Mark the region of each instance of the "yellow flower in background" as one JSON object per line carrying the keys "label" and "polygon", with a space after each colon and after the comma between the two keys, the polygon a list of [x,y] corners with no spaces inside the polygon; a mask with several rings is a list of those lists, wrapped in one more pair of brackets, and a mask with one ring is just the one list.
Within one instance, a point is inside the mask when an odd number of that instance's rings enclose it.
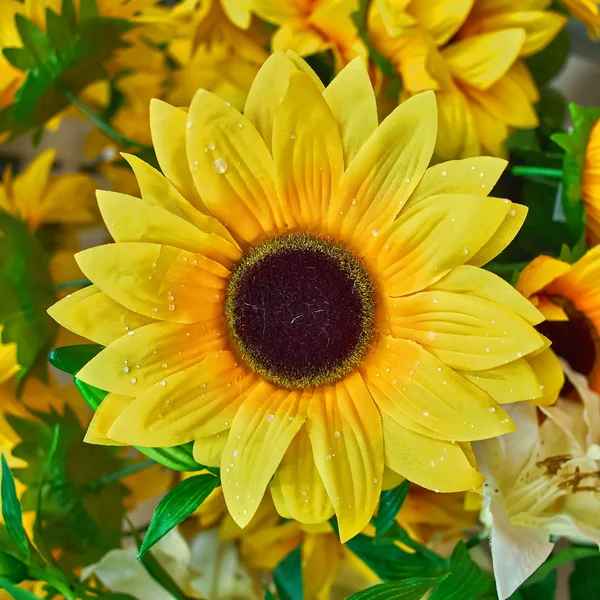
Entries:
{"label": "yellow flower in background", "polygon": [[391,61],[402,76],[406,96],[430,89],[436,90],[439,115],[439,133],[435,156],[440,160],[475,156],[483,153],[502,157],[508,154],[503,144],[514,128],[537,128],[538,120],[533,105],[539,101],[537,88],[527,68],[520,58],[538,52],[551,42],[567,21],[563,16],[543,9],[550,3],[530,0],[518,4],[493,0],[468,0],[457,2],[414,0],[402,3],[407,17],[398,20],[397,13],[403,13],[388,0],[373,3],[369,21],[370,36],[379,51]]}
{"label": "yellow flower in background", "polygon": [[600,121],[597,121],[590,131],[585,154],[585,159],[582,173],[581,190],[581,195],[585,204],[587,219],[587,232],[588,238],[591,244],[596,245],[600,242]]}
{"label": "yellow flower in background", "polygon": [[599,347],[598,342],[600,331],[600,246],[595,246],[573,265],[547,256],[540,256],[535,259],[521,272],[516,288],[544,314],[546,321],[540,328],[542,332],[552,339],[556,351],[575,368],[589,378],[590,386],[594,391],[600,393]]}
{"label": "yellow flower in background", "polygon": [[21,46],[21,41],[14,20],[16,14],[22,14],[24,10],[24,6],[15,0],[0,0],[0,14],[2,14],[2,18],[0,22],[0,108],[8,105],[12,103],[14,99],[14,95],[24,79],[24,73],[9,63],[1,51],[5,48]]}
{"label": "yellow flower in background", "polygon": [[37,156],[25,170],[13,177],[9,168],[4,170],[2,185],[0,187],[0,210],[25,221],[31,231],[35,231],[38,227],[49,224],[81,224],[93,222],[96,213],[93,204],[93,195],[95,183],[87,174],[51,175],[51,171],[55,157],[55,149],[48,149]]}
{"label": "yellow flower in background", "polygon": [[320,523],[337,513],[342,541],[354,536],[369,522],[380,495],[384,466],[428,489],[449,492],[476,488],[483,479],[469,461],[469,442],[512,432],[512,422],[498,403],[540,398],[545,394],[535,372],[537,356],[549,345],[533,328],[543,316],[508,284],[480,267],[502,251],[520,228],[527,210],[505,199],[487,197],[506,165],[501,159],[479,158],[428,167],[436,140],[436,105],[432,92],[409,99],[378,126],[374,93],[361,58],[355,59],[326,89],[300,56],[274,53],[260,70],[248,95],[244,115],[210,92],[199,90],[187,113],[157,100],[151,106],[152,138],[164,176],[135,157],[126,156],[137,176],[143,199],[100,191],[99,208],[116,243],[78,253],[81,271],[95,284],[57,303],[49,312],[62,326],[107,347],[77,374],[81,380],[111,392],[99,407],[90,436],[99,442],[161,447],[194,441],[194,456],[202,465],[221,465],[223,490],[228,509],[239,526],[248,525],[269,485],[279,512],[304,523]]}
{"label": "yellow flower in background", "polygon": [[596,0],[560,0],[562,5],[569,10],[573,17],[583,22],[586,26],[589,34],[592,39],[597,39],[600,35],[600,9]]}
{"label": "yellow flower in background", "polygon": [[578,544],[600,544],[600,488],[598,484],[598,471],[600,464],[600,397],[589,389],[584,377],[574,372],[565,363],[565,373],[577,390],[581,402],[560,398],[555,406],[542,409],[547,418],[539,424],[536,409],[527,403],[512,406],[508,409],[517,424],[517,432],[500,438],[476,443],[474,447],[480,467],[487,479],[483,487],[484,501],[481,518],[491,533],[491,547],[495,578],[500,600],[507,598],[545,561],[554,547],[551,536],[565,537]]}
{"label": "yellow flower in background", "polygon": [[351,60],[357,56],[367,57],[367,51],[359,37],[355,25],[352,20],[352,14],[359,9],[359,0],[252,0],[252,9],[260,18],[279,27],[271,40],[272,50],[293,51],[302,56],[306,56],[332,50],[334,55],[337,72]]}

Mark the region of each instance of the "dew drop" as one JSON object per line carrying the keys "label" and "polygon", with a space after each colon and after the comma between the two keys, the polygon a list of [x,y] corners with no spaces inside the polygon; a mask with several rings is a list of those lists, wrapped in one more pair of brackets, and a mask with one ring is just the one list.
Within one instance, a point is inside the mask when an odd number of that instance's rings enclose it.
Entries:
{"label": "dew drop", "polygon": [[492,406],[488,408],[488,412],[493,413],[496,411],[496,408]]}
{"label": "dew drop", "polygon": [[504,425],[509,423],[509,419],[507,418],[506,418],[502,420],[501,423],[502,424]]}
{"label": "dew drop", "polygon": [[189,119],[186,123],[186,125],[188,129],[192,127],[193,125],[192,121],[190,120]]}
{"label": "dew drop", "polygon": [[353,198],[351,202],[352,207],[353,206],[355,206],[359,203],[358,202],[356,198]]}
{"label": "dew drop", "polygon": [[129,371],[130,370],[128,366],[125,366],[123,369],[124,374],[125,373],[128,373]]}
{"label": "dew drop", "polygon": [[431,467],[435,467],[435,461],[431,460],[433,461],[430,461],[430,465]]}
{"label": "dew drop", "polygon": [[448,173],[446,172],[448,171],[442,171],[442,176],[445,177],[446,177]]}
{"label": "dew drop", "polygon": [[447,381],[445,380],[443,380],[442,383],[443,385],[447,385]]}
{"label": "dew drop", "polygon": [[437,338],[437,333],[431,331],[427,333],[427,337],[428,339],[433,341],[434,340]]}
{"label": "dew drop", "polygon": [[161,387],[165,387],[166,386],[166,382],[165,380],[161,380],[159,383],[159,384]]}
{"label": "dew drop", "polygon": [[293,140],[295,140],[297,138],[296,134],[293,134],[289,137]]}
{"label": "dew drop", "polygon": [[135,332],[133,331],[128,331],[127,335],[131,337],[132,336],[133,336]]}
{"label": "dew drop", "polygon": [[240,450],[237,449],[233,450],[232,454],[235,459],[239,454],[239,451]]}
{"label": "dew drop", "polygon": [[411,179],[410,178],[406,178],[405,181],[407,184],[410,183]]}
{"label": "dew drop", "polygon": [[480,174],[480,178],[483,178],[484,177],[484,173],[482,171]]}
{"label": "dew drop", "polygon": [[335,432],[334,430],[334,437],[338,439],[341,437],[341,433],[340,432],[336,430]]}
{"label": "dew drop", "polygon": [[515,209],[511,209],[509,212],[509,215],[513,217],[516,216],[517,212]]}
{"label": "dew drop", "polygon": [[274,413],[273,415],[272,413],[267,415],[266,419],[268,422],[272,422],[274,419]]}
{"label": "dew drop", "polygon": [[308,494],[309,493],[305,490],[302,490],[301,493],[303,496],[307,496]]}
{"label": "dew drop", "polygon": [[175,310],[175,306],[174,304],[170,304],[168,307],[169,311],[173,312]]}
{"label": "dew drop", "polygon": [[464,247],[463,250],[463,252],[465,255],[469,253],[469,251],[467,247]]}
{"label": "dew drop", "polygon": [[379,233],[378,230],[373,229],[371,232],[371,235],[374,237],[376,237],[378,234]]}
{"label": "dew drop", "polygon": [[222,158],[218,158],[214,161],[213,165],[215,170],[218,174],[223,174],[227,172],[228,168],[228,163],[226,159]]}
{"label": "dew drop", "polygon": [[440,367],[438,367],[437,370],[438,374],[440,372],[442,372],[442,368]]}
{"label": "dew drop", "polygon": [[133,384],[134,384],[138,381],[137,380],[135,377],[131,377],[130,379],[130,383]]}
{"label": "dew drop", "polygon": [[439,299],[438,298],[434,298],[433,301],[434,304],[438,304],[439,303]]}
{"label": "dew drop", "polygon": [[423,416],[428,417],[430,413],[428,412],[423,412]]}
{"label": "dew drop", "polygon": [[213,143],[214,144],[210,144],[209,148],[214,151],[216,148],[215,144]]}
{"label": "dew drop", "polygon": [[374,484],[377,484],[378,483],[378,479],[376,478],[374,478],[373,481]]}

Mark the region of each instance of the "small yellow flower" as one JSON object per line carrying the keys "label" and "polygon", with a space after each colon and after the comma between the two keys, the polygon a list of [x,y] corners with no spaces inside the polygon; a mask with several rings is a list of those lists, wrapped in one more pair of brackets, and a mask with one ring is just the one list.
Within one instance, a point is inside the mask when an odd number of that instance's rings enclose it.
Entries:
{"label": "small yellow flower", "polygon": [[600,333],[600,246],[596,246],[573,265],[547,256],[536,257],[522,272],[515,287],[526,297],[544,314],[546,321],[539,329],[552,340],[557,352],[578,370],[589,378],[591,388],[596,392],[600,392],[599,346],[598,341]]}
{"label": "small yellow flower", "polygon": [[25,170],[14,177],[9,169],[5,169],[2,184],[0,188],[0,210],[25,221],[31,231],[35,231],[38,227],[49,224],[80,224],[92,222],[95,217],[95,210],[93,206],[93,192],[96,185],[89,176],[82,174],[60,175],[54,176],[50,174],[55,158],[55,149],[48,149],[37,156]]}
{"label": "small yellow flower", "polygon": [[514,428],[500,404],[543,396],[531,362],[548,344],[533,328],[543,316],[512,287],[480,267],[505,248],[525,219],[526,208],[489,195],[506,164],[490,156],[428,167],[436,140],[436,104],[432,92],[409,99],[378,126],[374,93],[361,58],[353,60],[326,89],[301,57],[274,53],[253,82],[243,114],[210,92],[198,90],[187,113],[157,100],[151,106],[152,137],[164,177],[139,159],[126,155],[137,176],[143,199],[103,191],[98,194],[101,211],[116,244],[97,247],[76,255],[82,271],[95,284],[57,303],[49,312],[61,325],[107,347],[77,374],[81,380],[110,392],[97,412],[95,440],[159,447],[194,441],[194,455],[200,464],[221,466],[224,496],[232,516],[241,527],[248,525],[269,485],[280,513],[304,523],[320,523],[337,513],[342,541],[354,536],[369,522],[380,496],[384,466],[428,489],[449,492],[477,488],[482,478],[468,460],[469,441],[505,434]]}

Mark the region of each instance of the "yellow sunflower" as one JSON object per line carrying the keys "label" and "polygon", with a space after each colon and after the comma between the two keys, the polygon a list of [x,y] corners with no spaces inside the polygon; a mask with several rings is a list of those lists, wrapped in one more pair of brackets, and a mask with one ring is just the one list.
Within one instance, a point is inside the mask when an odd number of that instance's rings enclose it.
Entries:
{"label": "yellow sunflower", "polygon": [[368,523],[378,501],[385,466],[428,489],[449,492],[476,488],[483,479],[468,459],[469,442],[513,431],[512,421],[498,404],[543,396],[529,357],[544,350],[548,342],[532,327],[544,317],[508,284],[480,267],[506,247],[523,222],[527,209],[506,199],[487,197],[507,163],[489,156],[428,167],[436,140],[436,97],[429,92],[407,100],[378,126],[374,92],[361,58],[354,59],[326,89],[301,57],[276,53],[269,58],[253,82],[243,114],[210,92],[198,90],[187,113],[157,100],[151,105],[151,134],[164,176],[137,158],[126,156],[137,176],[143,199],[99,191],[100,210],[116,243],[85,250],[76,256],[82,271],[95,284],[57,303],[49,312],[60,324],[107,347],[78,373],[80,379],[110,392],[97,411],[96,440],[159,447],[194,441],[194,455],[201,464],[221,466],[223,491],[231,515],[242,528],[251,520],[268,486],[285,502],[286,514],[304,523],[320,523],[337,513],[342,541],[351,538]]}
{"label": "yellow sunflower", "polygon": [[538,256],[521,272],[516,288],[535,305],[544,314],[546,321],[540,329],[546,335],[552,339],[556,350],[574,369],[588,377],[591,389],[600,394],[600,246],[596,246],[573,265],[548,256]]}

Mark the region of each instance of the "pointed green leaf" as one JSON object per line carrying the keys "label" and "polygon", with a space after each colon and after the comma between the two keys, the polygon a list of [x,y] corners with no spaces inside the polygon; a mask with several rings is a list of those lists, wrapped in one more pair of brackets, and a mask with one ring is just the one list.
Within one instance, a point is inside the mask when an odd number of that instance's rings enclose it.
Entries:
{"label": "pointed green leaf", "polygon": [[2,512],[2,516],[5,522],[9,535],[19,551],[27,560],[30,556],[30,550],[28,540],[23,526],[21,505],[17,496],[13,475],[9,467],[3,454],[1,456],[1,471],[2,475],[1,486]]}
{"label": "pointed green leaf", "polygon": [[74,4],[73,0],[62,0],[61,10],[61,14],[64,18],[71,32],[75,31],[77,24],[76,13]]}
{"label": "pointed green leaf", "polygon": [[54,49],[47,35],[34,23],[20,14],[15,14],[15,23],[24,46],[36,60],[36,62],[41,62],[45,60],[54,53]]}
{"label": "pointed green leaf", "polygon": [[160,502],[155,510],[147,532],[138,554],[138,558],[142,557],[165,535],[193,513],[219,484],[220,480],[211,474],[202,474],[185,479],[172,489]]}
{"label": "pointed green leaf", "polygon": [[375,522],[376,530],[376,537],[382,535],[391,527],[407,496],[410,489],[410,482],[406,480],[395,488],[390,490],[386,490],[381,493],[379,508]]}
{"label": "pointed green leaf", "polygon": [[98,10],[96,0],[80,0],[80,22],[82,23],[90,20],[98,16]]}
{"label": "pointed green leaf", "polygon": [[49,356],[49,362],[55,367],[64,372],[74,375],[103,349],[103,346],[96,344],[80,344],[82,345],[65,346],[54,349]]}
{"label": "pointed green leaf", "polygon": [[275,568],[273,574],[274,581],[280,600],[303,600],[304,596],[303,589],[302,570],[301,547],[297,547],[282,560]]}
{"label": "pointed green leaf", "polygon": [[8,62],[21,71],[27,71],[35,66],[35,59],[27,49],[23,48],[14,48],[10,47],[8,48],[4,48],[2,52]]}
{"label": "pointed green leaf", "polygon": [[[574,570],[569,578],[569,582],[570,596],[571,600],[588,600],[595,597],[598,592],[598,575],[600,572],[600,554],[596,554],[576,561]],[[585,548],[578,548],[582,550]]]}
{"label": "pointed green leaf", "polygon": [[426,595],[428,591],[438,585],[448,577],[448,575],[438,577],[426,578],[418,577],[410,578],[398,583],[383,584],[374,586],[356,593],[349,597],[348,600],[420,600]]}
{"label": "pointed green leaf", "polygon": [[13,600],[39,600],[39,597],[12,583],[4,579],[0,579],[0,588],[5,590],[12,596]]}
{"label": "pointed green leaf", "polygon": [[431,595],[429,600],[477,600],[490,591],[493,585],[492,578],[481,570],[470,557],[469,551],[462,541],[458,542],[450,558],[450,576],[441,583]]}
{"label": "pointed green leaf", "polygon": [[62,15],[58,15],[49,8],[46,8],[46,26],[47,34],[51,41],[55,49],[59,50],[63,48],[68,44],[70,37],[70,31],[67,19]]}

